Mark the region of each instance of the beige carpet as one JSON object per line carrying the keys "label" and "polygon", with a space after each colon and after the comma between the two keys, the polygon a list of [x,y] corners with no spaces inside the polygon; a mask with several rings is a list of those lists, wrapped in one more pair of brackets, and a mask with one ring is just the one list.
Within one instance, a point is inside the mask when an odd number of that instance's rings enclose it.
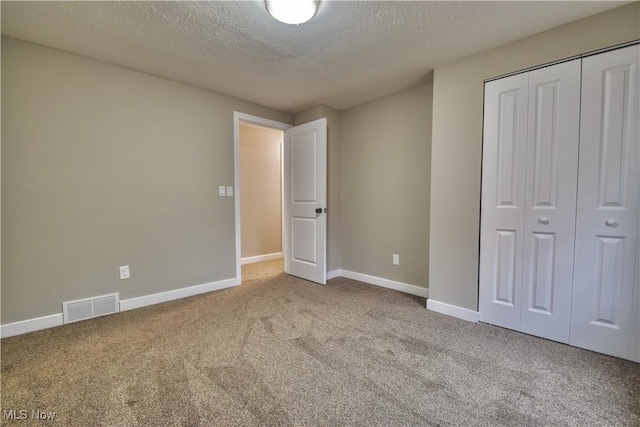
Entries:
{"label": "beige carpet", "polygon": [[[279,261],[244,266],[244,284],[239,287],[2,340],[2,410],[56,411],[56,421],[42,421],[41,425],[163,426],[167,425],[276,426],[563,425],[640,425],[640,365],[487,325],[472,324],[425,310],[423,299],[341,278],[333,279],[324,287],[284,275]],[[34,421],[3,421],[2,425],[32,425]]]}

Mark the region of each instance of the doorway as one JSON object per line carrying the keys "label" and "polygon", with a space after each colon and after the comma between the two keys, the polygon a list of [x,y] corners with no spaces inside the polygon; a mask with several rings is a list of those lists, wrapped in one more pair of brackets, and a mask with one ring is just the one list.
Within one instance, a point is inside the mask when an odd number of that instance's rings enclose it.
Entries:
{"label": "doorway", "polygon": [[284,131],[284,139],[281,151],[281,199],[286,200],[281,205],[282,218],[281,249],[284,255],[284,272],[322,285],[326,284],[326,259],[327,211],[326,203],[327,187],[327,119],[322,118],[294,127],[290,125],[240,113],[234,111],[234,185],[236,189],[235,206],[236,272],[236,284],[242,284],[242,254],[241,209],[242,191],[240,159],[241,154],[240,145],[241,124],[247,124],[277,130]]}
{"label": "doorway", "polygon": [[282,258],[283,254],[282,235],[282,146],[284,134],[282,130],[267,128],[248,123],[240,123],[240,183],[243,189],[240,198],[241,246],[241,265]]}
{"label": "doorway", "polygon": [[238,285],[242,280],[241,266],[245,264],[281,258],[283,250],[282,231],[282,184],[283,180],[282,169],[283,160],[282,153],[282,144],[285,130],[291,127],[291,125],[241,113],[234,112],[234,184],[236,191],[235,203],[236,277]]}

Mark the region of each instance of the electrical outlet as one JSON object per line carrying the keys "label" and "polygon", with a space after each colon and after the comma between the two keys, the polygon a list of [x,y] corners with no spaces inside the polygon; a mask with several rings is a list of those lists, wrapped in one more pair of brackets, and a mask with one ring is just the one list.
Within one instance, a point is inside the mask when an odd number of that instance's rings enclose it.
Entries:
{"label": "electrical outlet", "polygon": [[219,186],[219,196],[221,197],[225,197],[226,193],[226,187],[224,186]]}
{"label": "electrical outlet", "polygon": [[233,187],[231,186],[227,186],[226,189],[226,196],[229,197],[233,197]]}
{"label": "electrical outlet", "polygon": [[399,254],[393,254],[393,265],[399,265]]}
{"label": "electrical outlet", "polygon": [[119,267],[120,275],[120,280],[130,279],[130,272],[128,264],[127,266],[121,266]]}

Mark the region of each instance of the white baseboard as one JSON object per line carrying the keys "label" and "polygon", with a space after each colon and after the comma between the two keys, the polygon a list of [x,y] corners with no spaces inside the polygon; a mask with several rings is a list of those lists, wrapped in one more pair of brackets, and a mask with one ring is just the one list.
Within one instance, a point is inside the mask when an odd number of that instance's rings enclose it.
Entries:
{"label": "white baseboard", "polygon": [[478,323],[480,319],[480,315],[479,312],[448,304],[430,299],[427,299],[427,309],[436,312],[461,319],[469,322]]}
{"label": "white baseboard", "polygon": [[[236,277],[224,280],[182,288],[174,290],[138,297],[122,300],[119,303],[120,311],[124,311],[178,299],[213,291],[220,290],[236,286],[240,284]],[[3,325],[0,325],[0,338],[3,338],[63,325],[63,313],[51,315]]]}
{"label": "white baseboard", "polygon": [[279,253],[275,253],[256,256],[250,257],[241,258],[241,265],[242,265],[266,261],[282,258],[284,253],[280,252]]}
{"label": "white baseboard", "polygon": [[343,275],[343,273],[342,269],[337,269],[335,270],[334,270],[327,272],[326,277],[327,280],[330,280]]}
{"label": "white baseboard", "polygon": [[132,298],[120,301],[120,311],[125,311],[174,300],[208,292],[225,289],[239,285],[238,280],[234,278],[224,280],[198,285],[177,289],[159,293]]}
{"label": "white baseboard", "polygon": [[63,324],[63,313],[55,314],[16,322],[3,325],[0,326],[0,338],[4,338],[23,334],[44,329],[55,327]]}
{"label": "white baseboard", "polygon": [[429,289],[403,283],[387,279],[346,270],[333,270],[340,272],[340,276],[370,284],[418,296],[428,298],[429,293]]}

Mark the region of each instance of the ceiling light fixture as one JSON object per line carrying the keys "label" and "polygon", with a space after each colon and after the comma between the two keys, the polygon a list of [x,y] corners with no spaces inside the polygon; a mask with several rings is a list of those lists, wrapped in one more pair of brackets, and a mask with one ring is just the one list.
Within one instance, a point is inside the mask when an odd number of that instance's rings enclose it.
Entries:
{"label": "ceiling light fixture", "polygon": [[318,7],[319,1],[315,0],[265,0],[266,8],[270,15],[279,21],[286,24],[297,25],[307,22],[315,15]]}

